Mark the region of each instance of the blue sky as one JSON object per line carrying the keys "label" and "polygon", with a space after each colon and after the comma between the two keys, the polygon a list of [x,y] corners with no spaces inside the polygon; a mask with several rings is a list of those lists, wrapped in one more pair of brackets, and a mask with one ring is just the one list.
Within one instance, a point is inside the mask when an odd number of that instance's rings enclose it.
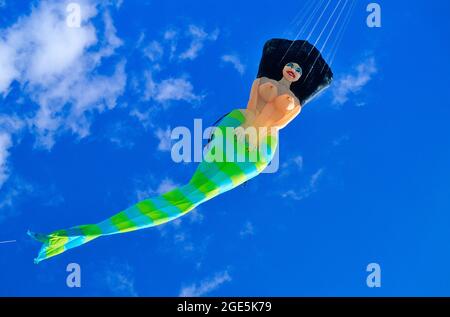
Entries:
{"label": "blue sky", "polygon": [[[450,165],[450,92],[447,79],[450,69],[449,1],[378,1],[382,9],[382,28],[367,28],[367,1],[359,0],[332,63],[336,81],[326,92],[310,103],[296,120],[280,133],[280,170],[275,174],[263,174],[240,187],[208,202],[178,221],[158,227],[97,240],[37,265],[32,264],[40,246],[26,237],[27,228],[42,232],[103,220],[146,196],[151,196],[188,181],[197,164],[175,164],[171,159],[167,132],[178,126],[192,127],[194,118],[202,118],[206,126],[234,108],[245,108],[264,42],[273,37],[294,38],[306,20],[294,19],[309,1],[296,1],[282,6],[270,1],[175,1],[78,1],[82,6],[82,28],[74,30],[64,27],[65,3],[2,0],[0,6],[0,241],[18,240],[0,245],[0,295],[121,296],[235,295],[260,296],[433,296],[450,295],[450,197],[449,193]],[[382,269],[382,288],[366,287],[366,265],[376,261]],[[81,266],[82,288],[66,287],[66,266],[73,261]],[[331,58],[329,45],[324,49],[325,58]]]}

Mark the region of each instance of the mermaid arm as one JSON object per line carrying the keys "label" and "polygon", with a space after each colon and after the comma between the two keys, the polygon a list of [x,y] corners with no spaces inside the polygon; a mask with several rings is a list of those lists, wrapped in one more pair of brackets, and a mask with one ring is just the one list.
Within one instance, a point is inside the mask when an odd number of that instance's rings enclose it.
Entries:
{"label": "mermaid arm", "polygon": [[258,90],[260,83],[260,79],[258,78],[253,82],[250,94],[250,97],[247,105],[246,114],[246,120],[245,125],[247,126],[251,125],[255,118],[257,117],[258,113],[257,107],[258,97]]}
{"label": "mermaid arm", "polygon": [[260,79],[258,78],[253,82],[250,94],[250,96],[247,107],[248,110],[255,112],[257,111],[258,92],[258,88],[260,84]]}

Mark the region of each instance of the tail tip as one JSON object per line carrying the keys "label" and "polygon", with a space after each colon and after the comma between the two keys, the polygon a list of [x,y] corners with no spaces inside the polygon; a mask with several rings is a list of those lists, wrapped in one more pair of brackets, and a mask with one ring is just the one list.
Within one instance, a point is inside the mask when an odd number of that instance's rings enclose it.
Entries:
{"label": "tail tip", "polygon": [[37,240],[39,241],[38,236],[39,235],[34,232],[30,230],[27,230],[27,235],[32,238],[32,239]]}
{"label": "tail tip", "polygon": [[27,233],[28,236],[35,240],[40,242],[45,243],[48,241],[48,236],[46,235],[33,232],[30,230],[28,230]]}

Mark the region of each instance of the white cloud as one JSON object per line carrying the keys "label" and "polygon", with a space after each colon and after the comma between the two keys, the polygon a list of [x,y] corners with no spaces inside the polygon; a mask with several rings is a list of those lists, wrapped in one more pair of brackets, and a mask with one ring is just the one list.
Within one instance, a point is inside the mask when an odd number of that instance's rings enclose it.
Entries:
{"label": "white cloud", "polygon": [[191,102],[199,100],[203,98],[193,93],[193,86],[190,82],[185,79],[181,78],[170,78],[164,80],[158,84],[157,89],[155,96],[155,100],[162,102],[170,101],[170,100]]}
{"label": "white cloud", "polygon": [[97,40],[94,27],[90,24],[85,22],[96,13],[95,7],[84,1],[82,5],[83,26],[79,28],[71,28],[66,25],[65,14],[65,5],[52,3],[44,0],[39,6],[32,9],[30,16],[24,17],[11,27],[3,30],[2,44],[10,48],[11,52],[9,61],[16,67],[16,76],[9,78],[10,81],[15,80],[34,83],[39,81],[47,83],[55,76],[64,71],[80,57],[86,47],[94,44]]}
{"label": "white cloud", "polygon": [[71,28],[66,25],[65,3],[45,1],[33,8],[29,16],[24,16],[13,25],[0,31],[0,66],[3,70],[0,74],[0,93],[7,94],[13,81],[17,81],[24,93],[40,107],[35,114],[27,119],[27,124],[37,135],[37,144],[46,148],[52,148],[57,134],[67,131],[82,137],[88,136],[92,113],[114,108],[118,97],[122,94],[126,81],[124,60],[115,64],[113,74],[108,76],[98,74],[97,70],[104,59],[111,56],[123,42],[118,38],[110,15],[106,9],[102,17],[104,32],[101,40],[98,39],[98,33],[91,19],[97,15],[96,1],[82,0],[80,2],[82,13],[82,24],[80,28]]}
{"label": "white cloud", "polygon": [[[8,164],[8,160],[10,156],[10,151],[14,144],[13,139],[14,134],[21,130],[24,126],[24,122],[15,115],[4,115],[0,114],[0,190],[8,179],[10,175],[10,172]],[[0,201],[0,209],[2,204]]]}
{"label": "white cloud", "polygon": [[149,110],[141,111],[137,109],[133,109],[130,111],[130,115],[135,118],[142,124],[144,128],[149,129],[147,128],[153,127],[153,124],[151,120],[152,118],[152,114],[151,110]]}
{"label": "white cloud", "polygon": [[307,185],[299,191],[293,189],[288,190],[280,195],[284,198],[288,198],[299,201],[309,197],[309,196],[317,191],[317,189],[318,183],[324,172],[324,168],[321,168],[318,170],[311,176]]}
{"label": "white cloud", "polygon": [[281,166],[281,170],[279,174],[278,175],[279,178],[282,178],[294,172],[301,172],[303,169],[304,161],[303,156],[299,155],[297,155],[283,162]]}
{"label": "white cloud", "polygon": [[7,44],[3,42],[0,37],[0,70],[1,68],[0,77],[0,91],[4,96],[9,90],[10,84],[14,79],[18,77],[19,73],[17,69],[15,68],[14,63],[15,53],[14,49]]}
{"label": "white cloud", "polygon": [[152,99],[155,95],[156,94],[157,84],[154,80],[151,72],[149,71],[145,71],[144,74],[145,81],[145,85],[144,100],[148,100]]}
{"label": "white cloud", "polygon": [[[14,134],[21,130],[24,125],[23,121],[14,115],[4,115],[0,114],[0,189],[7,180],[10,174],[8,163],[8,159],[10,155],[10,150],[14,144],[13,139]],[[1,209],[1,202],[0,207]]]}
{"label": "white cloud", "polygon": [[172,60],[174,58],[176,50],[177,50],[177,43],[178,33],[176,30],[170,29],[164,32],[163,38],[168,42],[169,42],[169,50],[170,54],[169,58]]}
{"label": "white cloud", "polygon": [[370,57],[365,61],[359,64],[356,68],[354,74],[348,74],[339,79],[334,86],[333,91],[333,102],[338,105],[342,105],[348,101],[350,94],[354,94],[358,92],[372,79],[373,75],[377,73],[377,69],[374,57]]}
{"label": "white cloud", "polygon": [[156,190],[156,193],[159,195],[163,194],[179,186],[179,185],[169,178],[164,178]]}
{"label": "white cloud", "polygon": [[0,192],[0,223],[7,218],[12,216],[16,216],[20,213],[20,209],[16,207],[17,202],[35,191],[35,188],[30,184],[26,182],[19,178],[14,178],[9,181],[7,186],[5,186]]}
{"label": "white cloud", "polygon": [[304,161],[303,156],[299,155],[296,156],[283,163],[282,166],[283,169],[286,169],[290,167],[294,167],[299,170],[302,170],[303,168]]}
{"label": "white cloud", "polygon": [[228,54],[230,55],[223,55],[222,57],[222,61],[226,62],[231,64],[239,74],[243,75],[245,71],[245,64],[244,66],[237,55],[232,55]]}
{"label": "white cloud", "polygon": [[[189,47],[177,55],[176,60],[177,64],[176,69],[180,68],[179,60],[193,60],[197,57],[207,41],[215,41],[218,36],[218,30],[208,33],[198,26],[193,25],[189,25],[185,34],[173,29],[169,29],[164,32],[161,40],[154,40],[143,46],[142,53],[151,63],[151,71],[144,72],[145,86],[143,93],[145,101],[154,100],[161,104],[167,104],[172,101],[181,101],[189,103],[195,103],[200,101],[205,97],[194,92],[194,87],[191,81],[186,76],[180,75],[179,70],[176,76],[167,75],[161,78],[157,78],[164,66],[173,62],[176,55],[180,40],[189,40]],[[144,40],[144,35],[141,34],[139,41],[139,47]]]}
{"label": "white cloud", "polygon": [[223,284],[232,280],[228,272],[229,271],[223,271],[215,274],[212,278],[204,280],[197,284],[193,284],[182,288],[179,295],[181,297],[198,297],[203,296],[215,290]]}
{"label": "white cloud", "polygon": [[170,152],[172,143],[171,136],[171,130],[168,126],[165,130],[158,128],[155,133],[155,135],[159,141],[158,148],[159,151],[166,152]]}
{"label": "white cloud", "polygon": [[253,224],[249,221],[247,221],[244,226],[240,233],[239,233],[241,237],[250,236],[254,235],[255,231]]}
{"label": "white cloud", "polygon": [[[117,98],[121,95],[124,89],[126,80],[125,69],[125,62],[118,63],[114,73],[111,77],[99,75],[89,76],[89,71],[82,69],[73,73],[73,77],[66,77],[52,87],[40,92],[31,92],[35,99],[39,101],[40,108],[31,122],[33,128],[37,133],[39,144],[46,148],[51,148],[55,140],[55,136],[58,132],[69,131],[81,137],[86,137],[89,133],[91,121],[91,115],[96,112],[100,113],[108,109],[113,109],[116,105]],[[72,104],[70,111],[66,114],[62,113],[64,111],[63,107],[68,102]]]}
{"label": "white cloud", "polygon": [[138,296],[137,292],[135,288],[135,280],[133,274],[133,270],[130,265],[126,264],[119,263],[112,261],[107,267],[104,276],[104,281],[109,291],[115,295],[122,296]]}
{"label": "white cloud", "polygon": [[136,197],[138,201],[149,198],[153,196],[160,195],[165,193],[179,186],[179,184],[175,182],[170,178],[167,177],[160,181],[156,189],[149,187],[140,186],[140,184],[144,182],[140,179],[138,187],[136,191]]}
{"label": "white cloud", "polygon": [[197,210],[199,209],[194,209],[188,214],[188,218],[190,222],[190,223],[194,224],[198,224],[202,223],[204,219],[204,215]]}
{"label": "white cloud", "polygon": [[[185,227],[189,225],[183,221],[189,216],[187,215],[180,218],[178,218],[162,226],[158,226],[157,229],[159,231],[160,235],[163,240],[167,245],[164,249],[169,249],[173,251],[178,251],[180,256],[185,257],[192,257],[204,251],[204,246],[200,243],[192,241],[192,237],[190,233],[190,230]],[[194,223],[191,220],[190,223]]]}
{"label": "white cloud", "polygon": [[172,40],[176,38],[177,34],[178,33],[174,30],[170,29],[171,30],[167,30],[164,32],[164,36],[163,36],[165,40]]}
{"label": "white cloud", "polygon": [[297,166],[297,168],[301,170],[303,167],[303,158],[300,154],[299,156],[297,156],[292,159],[293,163]]}
{"label": "white cloud", "polygon": [[304,197],[295,190],[294,189],[290,189],[281,194],[283,198],[290,198],[294,200],[302,200]]}
{"label": "white cloud", "polygon": [[336,147],[341,145],[349,140],[351,138],[347,135],[342,135],[342,136],[335,138],[332,142],[333,146],[335,146]]}
{"label": "white cloud", "polygon": [[123,121],[114,122],[114,123],[107,127],[105,133],[102,133],[100,138],[108,140],[110,142],[118,148],[124,148],[129,149],[133,148],[135,144],[134,139],[136,131],[135,127],[130,126],[127,122]]}
{"label": "white cloud", "polygon": [[[215,30],[209,33],[199,26],[193,25],[189,25],[184,33],[179,31],[179,30],[172,28],[166,30],[162,36],[162,41],[151,41],[143,50],[144,56],[148,57],[151,62],[155,62],[163,57],[164,53],[169,52],[167,54],[169,61],[173,61],[174,57],[178,61],[193,60],[197,58],[204,47],[206,42],[213,42],[217,40],[219,33],[218,29]],[[179,52],[178,48],[184,44],[188,41],[188,47]],[[142,34],[138,43],[142,43],[144,37]]]}
{"label": "white cloud", "polygon": [[160,103],[164,104],[171,101],[184,101],[190,103],[198,102],[203,99],[203,96],[195,94],[193,86],[191,82],[184,78],[171,78],[165,79],[160,82],[155,82],[152,77],[151,74],[147,73],[146,78],[146,83],[145,100],[153,99]]}
{"label": "white cloud", "polygon": [[112,3],[116,2],[115,3],[116,8],[119,8],[117,9],[121,8],[122,4],[123,4],[123,0],[112,0]]}
{"label": "white cloud", "polygon": [[154,62],[160,59],[163,55],[164,54],[164,50],[162,46],[159,42],[155,41],[152,41],[148,46],[144,48],[144,54],[150,61]]}
{"label": "white cloud", "polygon": [[202,235],[202,241],[193,241],[192,226],[197,225],[201,225],[204,219],[204,215],[200,213],[197,209],[192,209],[188,214],[174,220],[162,226],[155,227],[157,228],[163,241],[168,246],[164,246],[164,250],[178,251],[181,257],[199,258],[202,259],[205,254],[209,239],[209,238]]}
{"label": "white cloud", "polygon": [[194,60],[198,56],[200,52],[203,48],[206,41],[216,41],[218,37],[219,33],[217,29],[210,33],[205,32],[202,28],[194,25],[189,25],[187,33],[190,38],[191,38],[191,42],[189,48],[180,54],[179,57],[182,60]]}
{"label": "white cloud", "polygon": [[5,133],[0,133],[0,190],[6,181],[9,175],[9,173],[7,165],[7,160],[10,154],[9,150],[11,149],[12,143],[11,137],[9,134]]}
{"label": "white cloud", "polygon": [[102,16],[104,25],[104,38],[102,42],[102,46],[100,50],[94,55],[97,59],[95,60],[98,62],[105,58],[113,55],[116,49],[123,45],[123,41],[117,36],[117,32],[112,19],[110,15],[109,11],[105,11]]}
{"label": "white cloud", "polygon": [[16,115],[12,115],[0,114],[0,132],[6,132],[10,134],[13,134],[19,131],[24,128],[25,124],[23,120],[21,119]]}

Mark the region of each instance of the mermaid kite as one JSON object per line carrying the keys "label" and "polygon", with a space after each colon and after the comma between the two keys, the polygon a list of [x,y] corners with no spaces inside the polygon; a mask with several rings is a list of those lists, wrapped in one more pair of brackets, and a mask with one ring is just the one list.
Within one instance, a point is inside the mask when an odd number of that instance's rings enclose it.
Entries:
{"label": "mermaid kite", "polygon": [[[257,77],[253,83],[247,108],[233,110],[217,122],[203,159],[188,183],[159,196],[143,200],[123,211],[97,224],[80,225],[68,229],[55,231],[47,235],[28,232],[31,237],[43,243],[35,264],[100,237],[152,227],[168,222],[182,216],[206,201],[236,187],[261,173],[272,160],[278,143],[278,132],[298,116],[305,104],[332,82],[333,73],[318,50],[306,41],[296,40],[272,39],[265,43]],[[246,132],[253,128],[254,136]]]}

